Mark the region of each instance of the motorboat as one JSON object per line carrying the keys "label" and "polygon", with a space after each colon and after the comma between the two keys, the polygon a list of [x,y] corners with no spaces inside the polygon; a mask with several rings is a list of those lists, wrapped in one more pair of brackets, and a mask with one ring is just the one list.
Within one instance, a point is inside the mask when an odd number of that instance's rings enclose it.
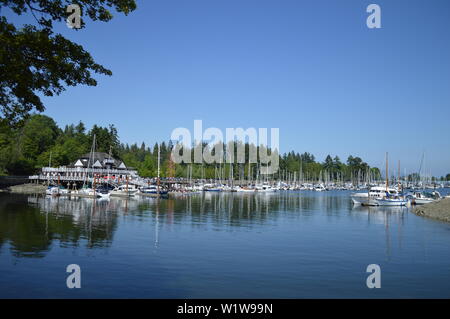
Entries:
{"label": "motorboat", "polygon": [[58,196],[66,194],[70,193],[69,192],[68,190],[61,186],[48,186],[48,188],[46,190],[46,195],[54,196]]}
{"label": "motorboat", "polygon": [[255,186],[255,190],[258,192],[273,192],[277,190],[270,185],[265,183],[264,184],[258,185]]}
{"label": "motorboat", "polygon": [[110,197],[111,193],[109,188],[104,186],[101,186],[95,189],[95,194],[98,197],[106,199]]}
{"label": "motorboat", "polygon": [[112,190],[110,193],[111,196],[124,197],[130,197],[135,195],[138,191],[139,190],[135,185],[131,184],[126,184],[128,185],[121,185]]}
{"label": "motorboat", "polygon": [[420,205],[430,203],[443,198],[442,197],[441,194],[437,191],[428,192],[424,191],[414,191],[408,196],[410,196],[412,205],[413,204]]}
{"label": "motorboat", "polygon": [[388,188],[381,186],[376,186],[369,188],[368,192],[355,193],[350,196],[354,204],[358,205],[373,206],[379,206],[377,200],[386,197],[386,193],[392,197],[399,196],[399,193],[397,189],[389,187]]}
{"label": "motorboat", "polygon": [[236,192],[241,192],[252,193],[256,191],[256,188],[247,186],[240,187],[242,186],[236,186],[238,187],[234,188]]}
{"label": "motorboat", "polygon": [[321,185],[318,185],[314,187],[314,191],[316,191],[320,192],[325,191],[327,190],[323,184],[319,184]]}
{"label": "motorboat", "polygon": [[80,197],[97,198],[102,198],[106,199],[110,197],[110,195],[109,191],[100,187],[98,188],[83,187],[83,188],[77,191],[74,195],[80,195]]}
{"label": "motorboat", "polygon": [[222,191],[222,188],[219,186],[211,184],[204,184],[203,189],[203,191],[215,192],[219,192]]}
{"label": "motorboat", "polygon": [[137,193],[136,192],[137,195],[148,196],[158,196],[158,193],[161,197],[163,195],[167,195],[168,193],[168,191],[167,190],[162,188],[155,185],[148,185],[150,186],[141,187]]}

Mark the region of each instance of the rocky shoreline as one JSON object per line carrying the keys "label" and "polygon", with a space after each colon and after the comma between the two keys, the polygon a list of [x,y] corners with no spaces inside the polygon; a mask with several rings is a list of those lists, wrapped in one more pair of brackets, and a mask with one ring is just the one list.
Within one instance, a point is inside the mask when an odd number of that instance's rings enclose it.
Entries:
{"label": "rocky shoreline", "polygon": [[29,184],[24,184],[12,186],[0,190],[0,192],[8,193],[25,194],[45,194],[45,192],[47,187],[43,185],[39,184],[27,183]]}
{"label": "rocky shoreline", "polygon": [[417,206],[412,209],[412,212],[419,216],[429,217],[430,218],[450,223],[450,198],[444,198],[444,199],[434,202],[420,206]]}

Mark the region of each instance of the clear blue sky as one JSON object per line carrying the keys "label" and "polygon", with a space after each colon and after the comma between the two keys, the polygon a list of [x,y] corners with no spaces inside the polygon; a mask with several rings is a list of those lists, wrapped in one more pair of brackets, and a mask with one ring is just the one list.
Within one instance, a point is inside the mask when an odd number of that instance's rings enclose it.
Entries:
{"label": "clear blue sky", "polygon": [[[122,141],[152,144],[157,141],[168,140],[173,129],[177,127],[193,128],[193,119],[202,119],[205,127],[279,127],[281,151],[311,152],[321,161],[328,154],[340,156],[344,161],[349,154],[361,157],[371,165],[383,167],[385,152],[389,151],[392,167],[399,159],[408,172],[418,170],[422,154],[425,150],[425,169],[435,175],[450,173],[450,35],[450,1],[415,1],[397,1],[239,0],[155,0],[138,2],[138,9],[127,17],[119,14],[109,23],[87,21],[87,28],[77,32],[69,29],[61,22],[58,30],[90,51],[96,60],[113,71],[113,77],[99,77],[99,86],[70,88],[59,97],[45,98],[46,114],[53,117],[61,126],[82,120],[89,127],[95,123],[102,125],[116,124]],[[368,29],[366,25],[366,7],[371,3],[380,4],[382,11],[382,29]],[[7,15],[13,21],[22,23],[25,19]]]}

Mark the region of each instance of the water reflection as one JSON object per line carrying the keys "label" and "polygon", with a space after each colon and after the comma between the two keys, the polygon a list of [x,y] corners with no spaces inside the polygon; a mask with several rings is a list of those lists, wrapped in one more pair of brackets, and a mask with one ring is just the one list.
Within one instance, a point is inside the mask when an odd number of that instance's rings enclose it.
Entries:
{"label": "water reflection", "polygon": [[401,207],[379,208],[353,207],[347,194],[329,192],[325,194],[306,192],[286,192],[255,194],[238,194],[234,193],[222,194],[205,192],[201,194],[183,195],[166,199],[145,198],[97,200],[78,198],[56,198],[41,196],[2,195],[0,203],[0,246],[9,241],[12,254],[21,257],[44,257],[54,243],[62,247],[77,247],[81,245],[89,249],[104,248],[111,246],[118,224],[118,216],[129,216],[138,221],[154,223],[154,249],[158,248],[161,227],[171,227],[177,224],[187,225],[193,229],[211,229],[221,231],[227,231],[237,228],[250,230],[264,225],[275,226],[279,219],[306,222],[319,216],[331,221],[349,218],[358,220],[366,219],[368,224],[384,224],[386,233],[386,255],[390,256],[391,229],[390,224],[395,223],[399,228],[398,235],[401,243],[401,231],[407,209]]}
{"label": "water reflection", "polygon": [[[367,219],[367,224],[380,224],[384,226],[385,234],[385,252],[387,260],[390,260],[392,256],[392,233],[396,232],[398,237],[397,239],[399,248],[402,248],[402,241],[403,233],[402,229],[405,224],[405,220],[409,211],[407,207],[402,206],[398,207],[370,207],[356,206],[353,208],[353,212]],[[396,229],[392,229],[392,227],[396,227]]]}
{"label": "water reflection", "polygon": [[112,203],[82,199],[69,199],[34,196],[25,197],[14,195],[10,195],[1,197],[0,212],[0,245],[8,242],[13,255],[19,257],[44,257],[54,243],[62,247],[77,247],[83,242],[87,248],[109,247],[113,239],[113,234],[116,228],[116,221],[109,213],[109,205]]}
{"label": "water reflection", "polygon": [[207,193],[161,199],[150,198],[130,200],[115,198],[106,201],[87,199],[53,198],[0,194],[0,286],[0,296],[15,297],[49,297],[74,296],[64,285],[65,266],[70,263],[80,263],[86,275],[85,287],[78,292],[80,297],[143,298],[237,298],[374,297],[373,292],[365,287],[367,264],[377,263],[382,267],[385,288],[378,291],[376,297],[449,297],[448,283],[450,263],[448,248],[450,233],[449,225],[416,216],[403,207],[353,207],[349,192],[307,192],[281,192],[270,194],[229,194]]}

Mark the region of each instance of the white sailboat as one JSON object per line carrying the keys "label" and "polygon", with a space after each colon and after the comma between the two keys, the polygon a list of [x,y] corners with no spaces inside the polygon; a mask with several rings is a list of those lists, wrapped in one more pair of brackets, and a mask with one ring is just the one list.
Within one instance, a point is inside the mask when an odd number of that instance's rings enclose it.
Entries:
{"label": "white sailboat", "polygon": [[388,156],[386,152],[386,182],[385,186],[377,186],[369,188],[367,192],[357,193],[351,195],[351,198],[354,204],[358,205],[369,206],[405,206],[409,201],[403,197],[399,191],[399,189],[389,187],[388,166]]}
{"label": "white sailboat", "polygon": [[153,197],[160,197],[166,195],[168,195],[168,191],[164,189],[161,189],[160,184],[160,147],[158,143],[158,162],[157,181],[157,185],[150,185],[143,187],[140,188],[138,192],[136,192],[137,195]]}
{"label": "white sailboat", "polygon": [[386,195],[379,199],[374,200],[376,201],[377,206],[406,206],[408,202],[408,200],[403,196],[399,193],[395,195],[391,195],[388,191],[389,180],[388,173],[389,172],[388,167],[388,153],[386,153],[386,190],[385,194]]}
{"label": "white sailboat", "polygon": [[96,141],[96,135],[94,134],[89,158],[88,163],[86,170],[85,178],[83,184],[82,189],[78,190],[76,193],[83,197],[108,199],[110,197],[110,193],[107,191],[97,191],[95,185],[96,187],[96,177],[94,173],[92,173],[92,187],[88,187],[88,170],[94,168],[95,151]]}

